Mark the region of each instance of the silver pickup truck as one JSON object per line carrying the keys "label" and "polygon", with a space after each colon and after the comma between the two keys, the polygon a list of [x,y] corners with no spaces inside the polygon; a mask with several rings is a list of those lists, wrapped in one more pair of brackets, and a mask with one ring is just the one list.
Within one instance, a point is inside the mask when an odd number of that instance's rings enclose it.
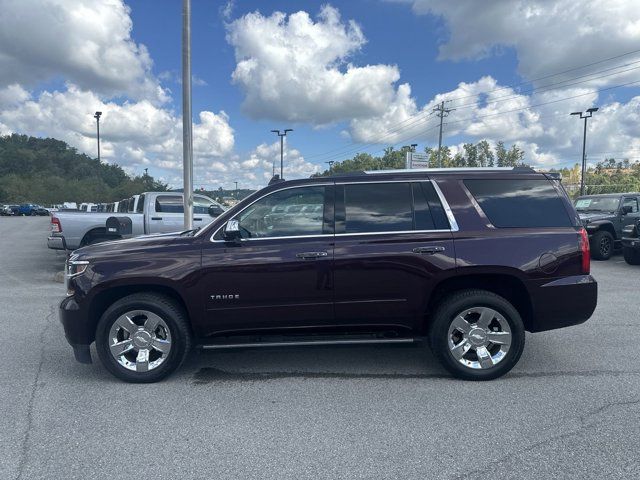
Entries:
{"label": "silver pickup truck", "polygon": [[[54,212],[51,217],[51,233],[47,240],[47,248],[59,250],[74,250],[83,246],[116,239],[123,238],[121,234],[110,231],[106,226],[107,220],[111,217],[128,217],[131,221],[131,236],[138,236],[148,234],[165,233],[183,230],[183,193],[167,192],[146,192],[139,196],[128,212],[102,212],[98,213],[80,212]],[[206,225],[219,215],[226,209],[210,198],[203,195],[195,194],[194,199],[194,227],[201,227]]]}

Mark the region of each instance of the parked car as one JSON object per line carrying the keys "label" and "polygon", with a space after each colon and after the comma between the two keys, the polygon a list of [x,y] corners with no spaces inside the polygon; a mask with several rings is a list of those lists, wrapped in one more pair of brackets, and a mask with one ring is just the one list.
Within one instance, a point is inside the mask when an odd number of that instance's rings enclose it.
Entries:
{"label": "parked car", "polygon": [[19,205],[18,214],[18,215],[27,216],[33,216],[37,215],[37,210],[38,206],[33,204],[27,203]]}
{"label": "parked car", "polygon": [[637,222],[625,226],[623,229],[621,242],[623,247],[623,255],[626,262],[631,265],[640,265],[640,220],[635,221]]}
{"label": "parked car", "polygon": [[[132,229],[131,236],[138,236],[146,234],[173,232],[183,230],[183,200],[182,193],[164,192],[148,192],[140,195],[138,200],[135,204],[137,210],[131,214],[127,210],[121,211],[100,213],[70,212],[59,212],[52,215],[51,220],[51,233],[47,241],[48,248],[60,250],[73,250],[83,246],[113,240],[121,239],[123,235],[117,232],[107,231],[106,222],[109,217],[130,218],[132,223]],[[209,223],[225,209],[211,199],[203,195],[194,195],[194,225],[203,226]],[[122,202],[114,202],[119,205],[126,204]]]}
{"label": "parked car", "polygon": [[17,216],[19,215],[20,207],[19,205],[9,205],[6,210],[9,216]]}
{"label": "parked car", "polygon": [[[582,323],[591,316],[597,304],[597,283],[591,275],[588,237],[562,185],[554,177],[525,168],[495,169],[392,171],[281,182],[253,194],[197,232],[149,236],[85,247],[73,252],[67,263],[67,296],[60,305],[60,317],[77,361],[91,362],[90,345],[95,341],[99,359],[114,376],[130,382],[154,382],[176,370],[193,346],[209,349],[270,346],[393,343],[411,343],[427,339],[437,358],[451,374],[464,379],[489,380],[507,373],[517,362],[524,348],[525,331],[538,332]],[[291,205],[310,205],[283,221],[277,217]]]}
{"label": "parked car", "polygon": [[621,248],[622,231],[625,226],[635,223],[640,217],[639,203],[640,193],[624,193],[620,194],[591,195],[578,197],[575,202],[576,209],[589,236],[591,252],[594,259],[601,260],[608,260],[616,249]]}
{"label": "parked car", "polygon": [[39,205],[35,205],[34,207],[35,215],[42,216],[48,216],[50,215],[50,211],[47,209]]}
{"label": "parked car", "polygon": [[10,208],[12,206],[8,205],[0,205],[0,216],[8,216],[12,215],[12,212]]}

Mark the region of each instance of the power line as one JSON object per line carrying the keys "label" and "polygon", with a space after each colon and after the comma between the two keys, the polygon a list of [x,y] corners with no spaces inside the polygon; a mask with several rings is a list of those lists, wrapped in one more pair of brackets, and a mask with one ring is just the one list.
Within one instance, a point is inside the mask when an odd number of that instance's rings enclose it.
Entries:
{"label": "power line", "polygon": [[[347,153],[344,149],[354,145],[358,145],[356,150],[381,143],[383,139],[388,137],[413,125],[425,119],[419,117],[425,117],[432,112],[423,111],[419,113],[411,116],[402,121],[392,125],[383,136],[377,139],[376,141],[363,144],[353,141],[346,145],[329,150],[318,154],[314,154],[306,157],[308,160],[329,155],[327,158],[339,157]],[[504,96],[490,103],[495,103],[508,100],[524,94],[542,91],[556,85],[563,85],[565,87],[623,73],[633,70],[640,67],[636,67],[618,72],[570,84],[565,83],[581,78],[590,77],[597,74],[640,63],[640,61],[635,61],[587,74],[585,74],[558,82],[531,89],[530,91],[513,95]],[[594,62],[537,78],[532,80],[513,85],[504,86],[487,92],[453,98],[449,101],[454,101],[474,97],[479,97],[493,92],[507,89],[511,89],[517,86],[527,84],[582,69],[636,53],[640,52],[639,49]],[[465,108],[474,104],[463,105],[456,108]],[[331,155],[334,151],[339,153]]]}

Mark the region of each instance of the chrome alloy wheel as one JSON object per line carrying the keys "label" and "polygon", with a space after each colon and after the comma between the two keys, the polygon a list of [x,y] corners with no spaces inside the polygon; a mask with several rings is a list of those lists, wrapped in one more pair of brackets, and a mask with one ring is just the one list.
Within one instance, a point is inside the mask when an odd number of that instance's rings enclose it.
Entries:
{"label": "chrome alloy wheel", "polygon": [[510,327],[503,315],[490,307],[472,307],[460,312],[451,322],[448,332],[448,344],[451,355],[459,362],[467,367],[474,369],[488,369],[493,367],[503,360],[509,351],[512,338]]}
{"label": "chrome alloy wheel", "polygon": [[110,329],[109,338],[109,350],[116,361],[126,369],[137,372],[145,372],[153,370],[162,364],[167,358],[171,349],[171,337],[169,329],[164,320],[156,314],[146,310],[135,310],[126,313],[117,318]]}

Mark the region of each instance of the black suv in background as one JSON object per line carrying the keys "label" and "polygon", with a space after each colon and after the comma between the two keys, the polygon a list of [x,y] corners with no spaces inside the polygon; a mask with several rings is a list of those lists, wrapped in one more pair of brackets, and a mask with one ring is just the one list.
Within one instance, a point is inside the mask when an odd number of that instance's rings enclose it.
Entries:
{"label": "black suv in background", "polygon": [[640,194],[635,193],[592,195],[578,197],[575,201],[576,209],[589,236],[591,253],[594,259],[601,260],[608,260],[615,250],[622,246],[621,240],[623,235],[623,229],[630,225],[634,225],[640,218],[639,204],[640,200]]}
{"label": "black suv in background", "polygon": [[640,218],[634,223],[624,226],[622,233],[622,238],[621,240],[623,248],[623,255],[626,262],[631,265],[640,265]]}
{"label": "black suv in background", "polygon": [[78,361],[91,362],[90,346],[95,340],[98,357],[109,371],[125,381],[155,382],[178,368],[193,345],[206,349],[250,348],[269,346],[428,342],[439,361],[451,374],[463,379],[486,380],[504,375],[516,364],[524,348],[525,331],[538,332],[582,323],[592,315],[597,303],[597,283],[590,275],[589,245],[586,233],[559,180],[527,168],[495,169],[394,170],[275,183],[251,195],[201,230],[103,243],[79,249],[72,254],[67,265],[67,295],[59,308],[66,335]]}

